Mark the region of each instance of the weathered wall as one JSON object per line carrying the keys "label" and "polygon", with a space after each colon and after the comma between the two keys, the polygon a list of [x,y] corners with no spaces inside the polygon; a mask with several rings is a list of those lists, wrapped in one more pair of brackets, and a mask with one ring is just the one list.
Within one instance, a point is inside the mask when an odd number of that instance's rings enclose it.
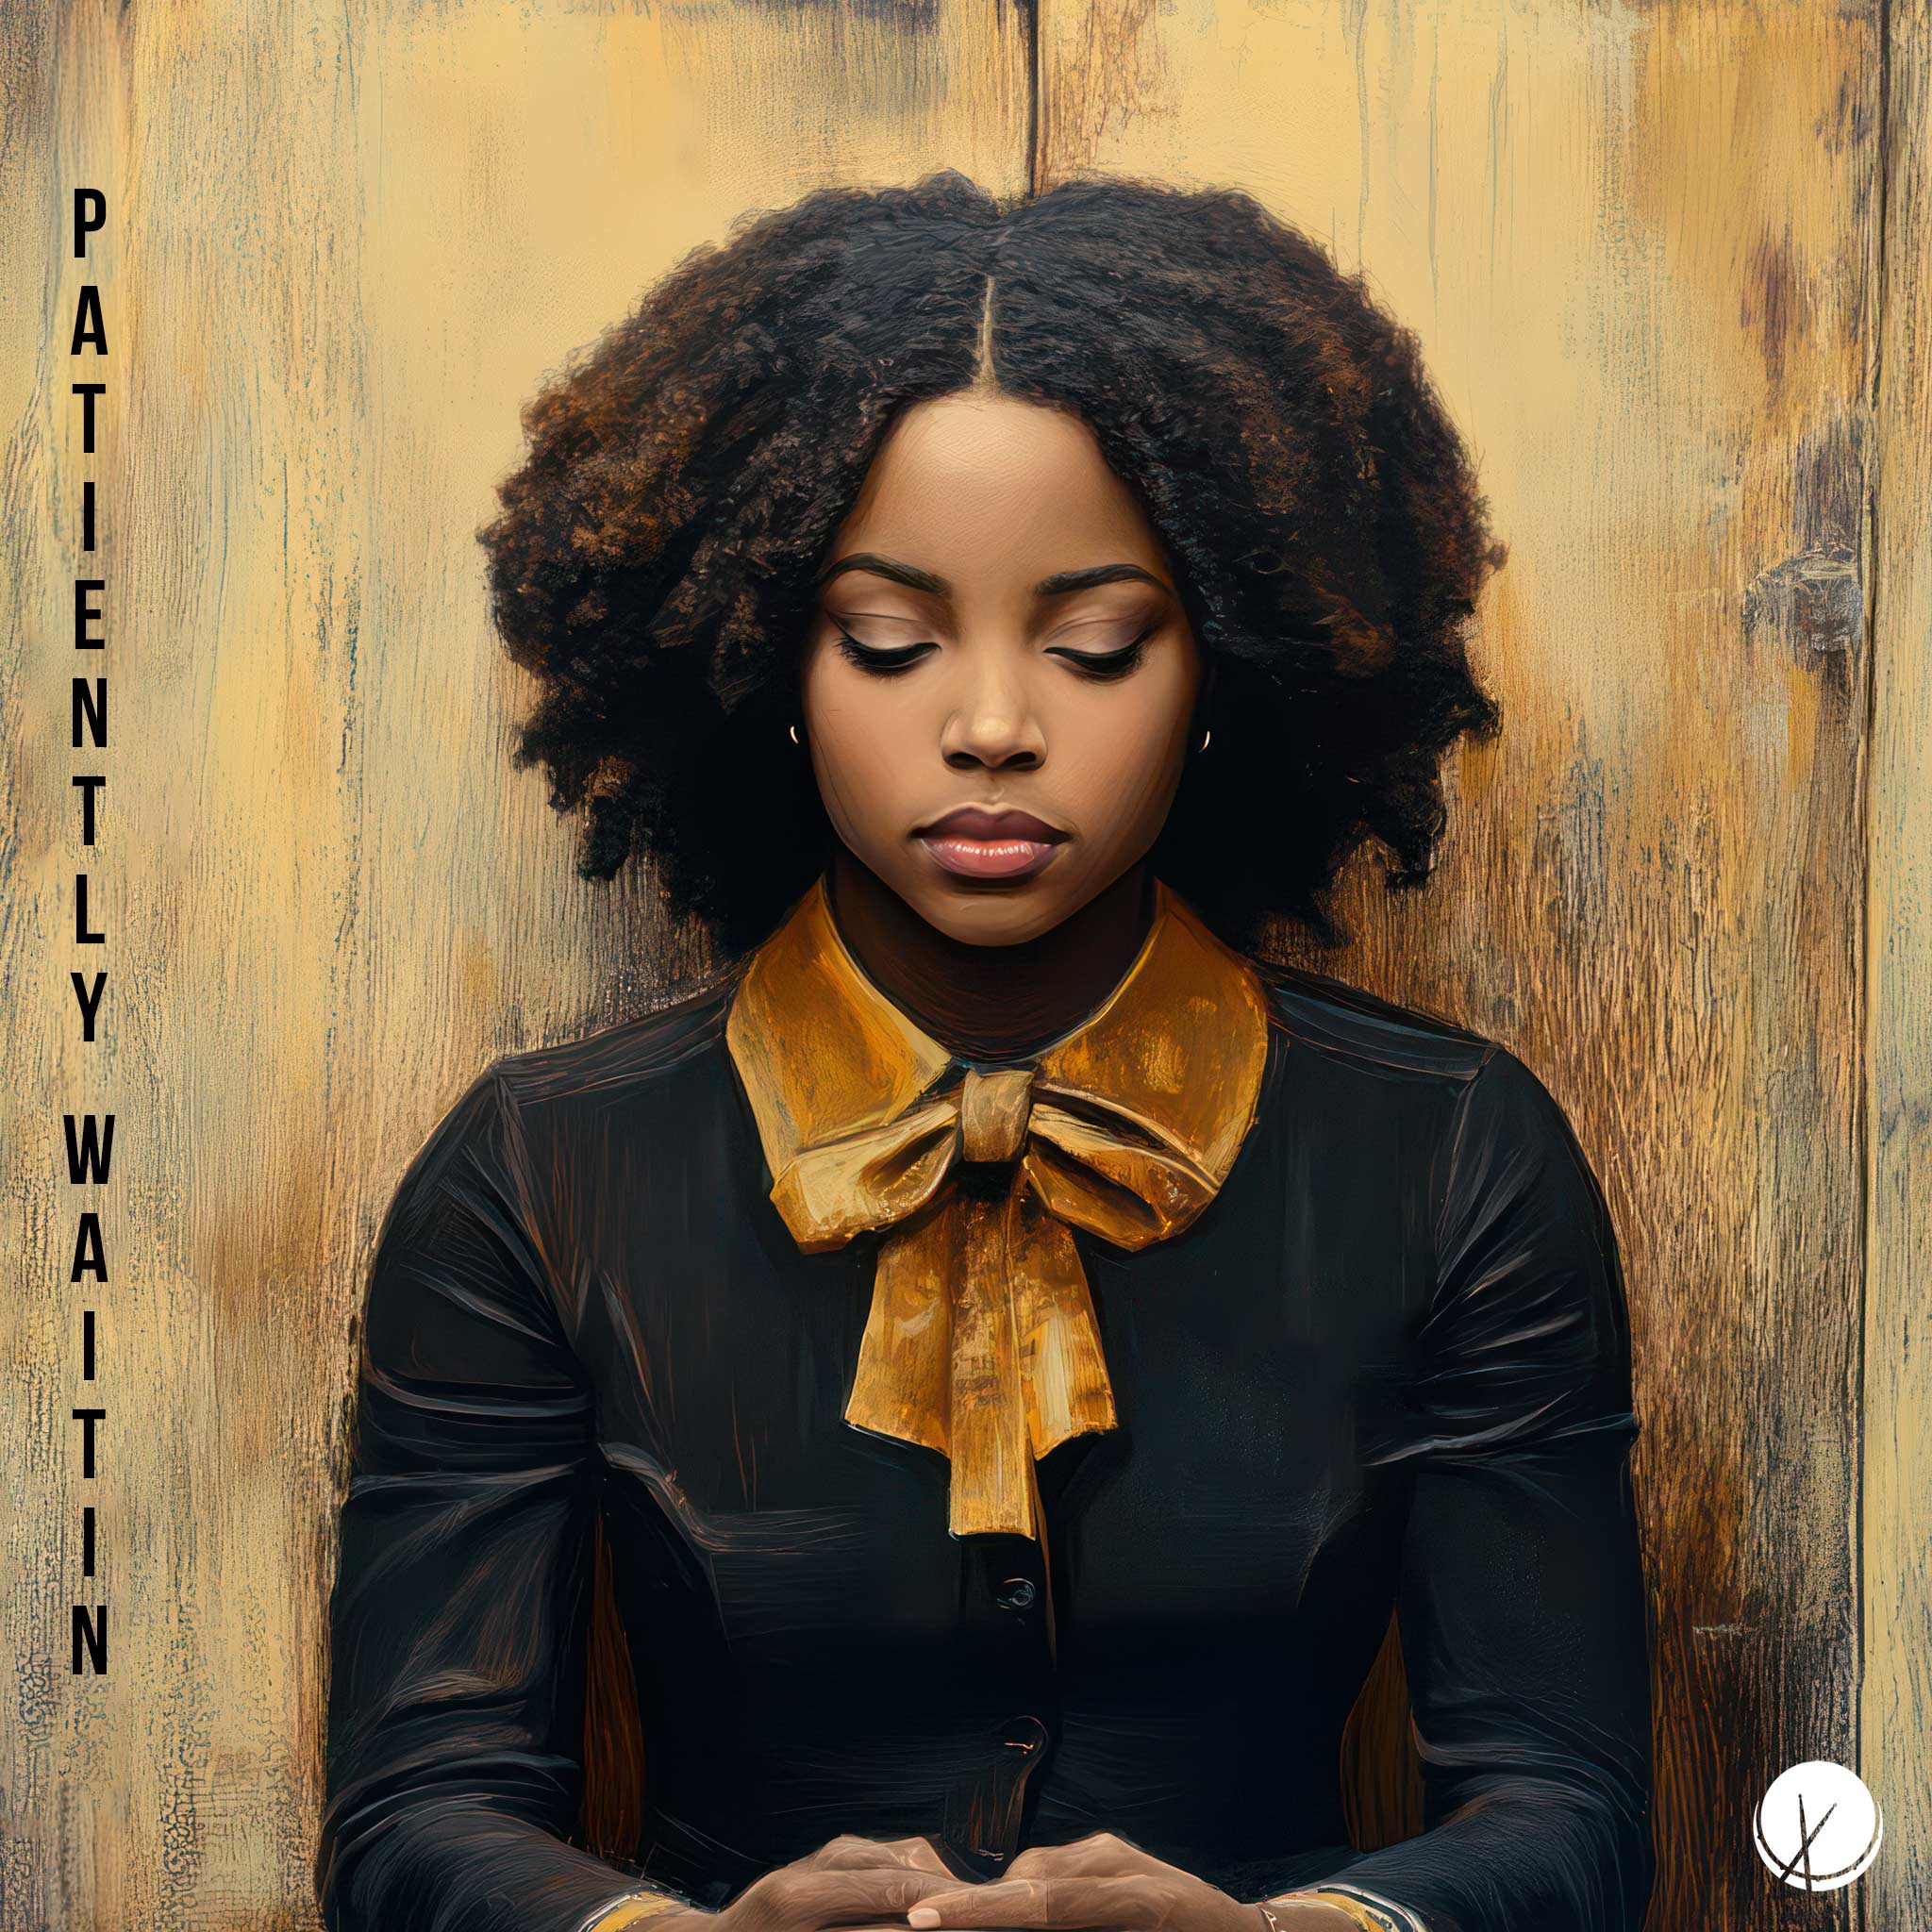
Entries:
{"label": "weathered wall", "polygon": [[[1126,8],[1104,1],[1046,8],[1044,175],[1092,166],[1242,184],[1326,242],[1420,333],[1443,395],[1472,439],[1510,562],[1487,603],[1480,660],[1509,721],[1501,741],[1462,760],[1457,839],[1438,883],[1419,900],[1364,890],[1346,975],[1461,1019],[1518,1048],[1568,1107],[1607,1186],[1626,1252],[1644,1431],[1637,1456],[1658,1630],[1660,1881],[1655,1923],[1684,1930],[1841,1924],[1849,1907],[1774,1888],[1747,1848],[1753,1805],[1778,1771],[1807,1757],[1858,1762],[1862,1008],[1873,496],[1880,471],[1871,364],[1880,326],[1881,41],[1876,8],[1754,8],[1713,0],[1629,11],[1470,0],[1428,9],[1203,0]],[[1919,1803],[1903,1759],[1866,1766],[1882,1802]],[[1889,1871],[1907,1856],[1895,1809]]]}
{"label": "weathered wall", "polygon": [[[1509,728],[1458,762],[1454,836],[1428,892],[1391,902],[1366,874],[1351,896],[1359,941],[1324,968],[1460,1018],[1517,1046],[1569,1108],[1609,1192],[1626,1249],[1645,1429],[1638,1453],[1660,1641],[1660,1928],[1855,1925],[1856,1902],[1779,1892],[1748,1852],[1749,1807],[1774,1772],[1806,1756],[1859,1762],[1888,1810],[1888,1847],[1863,1891],[1877,1927],[1928,1913],[1926,1371],[1910,1345],[1924,1322],[1928,1090],[1928,431],[1924,354],[1927,28],[1924,2],[1877,6],[1758,9],[1729,0],[1609,11],[1559,0],[1362,8],[1331,0],[952,0],[687,6],[22,0],[0,10],[0,380],[6,409],[0,887],[0,1158],[18,1289],[0,1319],[8,1373],[0,1618],[14,1668],[0,1731],[0,1927],[308,1925],[324,1607],[360,1269],[391,1187],[429,1125],[487,1057],[642,1007],[708,965],[638,889],[582,886],[535,776],[508,771],[508,726],[525,695],[487,634],[476,544],[534,383],[689,247],[820,182],[904,179],[946,163],[1007,191],[1092,166],[1244,187],[1324,241],[1421,335],[1445,399],[1474,446],[1510,562],[1485,601],[1479,656]],[[102,1338],[102,1564],[116,1647],[106,1682],[67,1676],[67,1617],[79,1570],[78,1339],[59,1112],[117,1110]],[[113,741],[105,755],[66,748],[79,479],[99,478]],[[60,226],[77,184],[111,198],[93,264],[111,334],[100,451],[83,457],[66,340],[80,280]],[[1363,1754],[1367,1828],[1403,1819],[1403,1765]],[[81,1047],[66,973],[108,969],[101,1043]],[[108,772],[100,846],[81,854],[72,771]],[[72,946],[72,876],[88,860],[106,958]]]}

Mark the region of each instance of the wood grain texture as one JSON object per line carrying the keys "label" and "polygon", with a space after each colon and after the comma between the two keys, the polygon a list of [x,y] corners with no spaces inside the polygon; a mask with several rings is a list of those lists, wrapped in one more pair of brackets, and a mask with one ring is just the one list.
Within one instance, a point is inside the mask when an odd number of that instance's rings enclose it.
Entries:
{"label": "wood grain texture", "polygon": [[[583,886],[536,776],[508,770],[508,729],[526,694],[488,635],[476,544],[534,384],[689,248],[822,182],[902,180],[948,163],[1000,190],[1024,185],[1032,43],[1008,0],[418,3],[414,0],[7,0],[0,17],[0,366],[7,441],[0,472],[0,1019],[9,1427],[0,1433],[0,1623],[14,1668],[0,1733],[0,1926],[308,1927],[326,1596],[362,1267],[393,1184],[430,1124],[491,1054],[577,1032],[675,993],[711,961],[660,917],[646,881]],[[1932,1581],[1925,1315],[1932,1161],[1931,427],[1925,377],[1929,27],[1924,0],[1892,0],[1888,81],[1877,4],[1757,9],[1733,0],[1616,9],[1505,0],[1039,0],[1039,178],[1096,167],[1245,188],[1324,242],[1413,327],[1477,457],[1510,561],[1482,609],[1481,661],[1508,725],[1457,766],[1452,840],[1427,893],[1391,901],[1365,868],[1348,891],[1356,945],[1314,964],[1482,1027],[1519,1049],[1568,1108],[1606,1185],[1626,1251],[1644,1431],[1637,1454],[1658,1635],[1659,1932],[1763,1932],[1932,1920]],[[1747,1847],[1750,1806],[1776,1769],[1813,1755],[1859,1763],[1887,1808],[1887,1848],[1863,1891],[1808,1900],[1771,1885]],[[77,1291],[66,1284],[79,1196],[61,1175],[60,1112],[118,1111],[102,1324],[102,1477],[79,1480]],[[107,754],[70,753],[66,709],[80,478],[99,479],[114,737]],[[1410,1828],[1414,1767],[1386,1747],[1406,1693],[1390,1649],[1351,1734],[1352,1820],[1367,1842]],[[82,1501],[97,1502],[115,1661],[106,1683],[66,1674]],[[83,457],[66,344],[81,280],[101,284],[111,348],[100,453]],[[70,991],[73,873],[87,867],[110,936],[102,1042],[82,1049]],[[77,184],[109,194],[109,226],[82,271],[60,225]],[[70,773],[108,772],[101,846],[84,855]]]}
{"label": "wood grain texture", "polygon": [[[1042,182],[1095,169],[1244,189],[1315,238],[1420,337],[1446,405],[1471,442],[1509,560],[1481,609],[1480,669],[1506,709],[1505,736],[1459,760],[1449,847],[1427,892],[1391,900],[1365,865],[1346,894],[1356,943],[1313,964],[1475,1026],[1519,1050],[1567,1108],[1607,1189],[1626,1256],[1643,1431],[1636,1457],[1657,1631],[1659,1883],[1652,1924],[1667,1932],[1759,1932],[1852,1924],[1854,1897],[1807,1898],[1772,1882],[1749,1847],[1751,1808],[1773,1774],[1807,1757],[1857,1760],[1860,1603],[1856,1529],[1860,1365],[1862,786],[1868,686],[1869,496],[1877,474],[1866,356],[1876,325],[1881,41],[1875,8],[1757,9],[1724,0],[1615,10],[1485,0],[1368,8],[1329,0],[1176,0],[1157,9],[1044,0],[1041,27]],[[1350,1742],[1351,1816],[1375,1837],[1416,1828],[1412,1771],[1370,1732],[1391,1706],[1387,1654]],[[1899,751],[1897,809],[1924,811],[1924,778]]]}
{"label": "wood grain texture", "polygon": [[[829,182],[903,180],[950,163],[1000,189],[1024,186],[1025,52],[1009,13],[974,4],[595,7],[275,0],[133,7],[19,3],[3,8],[6,456],[5,886],[0,1132],[15,1290],[0,1312],[11,1424],[0,1436],[9,1697],[0,1726],[0,1925],[252,1928],[313,1924],[309,1873],[318,1807],[325,1607],[361,1279],[375,1228],[406,1162],[461,1088],[494,1053],[571,1034],[656,1001],[708,964],[640,888],[583,885],[538,776],[509,771],[508,732],[527,695],[487,630],[477,529],[520,446],[518,409],[546,370],[624,314],[664,268],[741,215]],[[80,1523],[78,1291],[66,1285],[77,1200],[58,1171],[62,1109],[117,1111],[102,1318],[101,1584],[112,1609],[108,1679],[66,1674]],[[80,481],[98,477],[112,737],[107,753],[70,753],[67,714]],[[93,874],[110,977],[99,1045],[82,1049],[70,991],[73,874],[83,865],[72,771],[109,774]],[[65,349],[80,281],[101,285],[111,348],[99,453],[83,458]],[[75,185],[108,192],[109,227],[83,272],[60,226]]]}
{"label": "wood grain texture", "polygon": [[1868,1924],[1875,1929],[1932,1924],[1932,9],[1922,0],[1891,7],[1886,108],[1885,302],[1874,369],[1882,469],[1875,503],[1874,679],[1869,805],[1868,981],[1868,1273],[1864,1339],[1863,1476],[1864,1670],[1859,1770],[1883,1807],[1887,1841],[1866,1883]]}

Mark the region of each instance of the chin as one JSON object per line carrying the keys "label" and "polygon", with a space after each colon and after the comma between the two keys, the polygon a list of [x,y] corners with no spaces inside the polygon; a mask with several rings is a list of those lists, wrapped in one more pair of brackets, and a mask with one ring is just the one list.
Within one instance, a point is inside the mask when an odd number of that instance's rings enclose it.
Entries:
{"label": "chin", "polygon": [[1060,924],[1075,908],[1058,893],[1049,895],[1019,887],[1000,891],[941,891],[923,895],[916,908],[924,918],[946,936],[963,943],[991,946],[1015,945],[1039,937]]}

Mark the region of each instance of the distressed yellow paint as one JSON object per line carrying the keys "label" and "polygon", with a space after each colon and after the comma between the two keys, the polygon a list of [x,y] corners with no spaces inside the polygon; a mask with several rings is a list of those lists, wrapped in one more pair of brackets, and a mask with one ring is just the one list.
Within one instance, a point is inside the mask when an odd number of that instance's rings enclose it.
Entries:
{"label": "distressed yellow paint", "polygon": [[[1364,866],[1346,896],[1359,938],[1326,969],[1460,1019],[1514,1045],[1565,1103],[1607,1188],[1626,1253],[1644,1429],[1636,1458],[1658,1626],[1658,1927],[1752,1932],[1812,1922],[1811,1904],[1763,1875],[1748,1844],[1749,1807],[1785,1763],[1857,1753],[1859,1386],[1861,781],[1867,692],[1865,500],[1877,469],[1866,362],[1876,309],[1877,11],[1690,4],[1604,8],[1487,0],[1362,9],[1322,0],[1043,1],[1043,181],[1095,169],[1243,189],[1319,240],[1419,337],[1446,404],[1472,445],[1509,560],[1480,611],[1479,665],[1506,709],[1505,738],[1460,758],[1450,841],[1430,891],[1391,902]],[[1417,1791],[1399,1775],[1400,1701],[1374,1692],[1350,1766],[1354,1816],[1372,1839],[1417,1828]],[[1924,791],[1901,720],[1892,766],[1900,813]],[[1910,1305],[1901,1278],[1890,1312],[1895,1332]],[[1902,1698],[1897,1729],[1924,1719]]]}
{"label": "distressed yellow paint", "polygon": [[[8,561],[3,791],[8,837],[0,1146],[16,1287],[0,1310],[10,1392],[0,1448],[6,1649],[17,1661],[0,1737],[0,1925],[306,1926],[318,1799],[325,1601],[360,1278],[376,1223],[409,1154],[493,1053],[577,1031],[656,998],[708,963],[638,886],[586,887],[537,776],[508,769],[509,725],[528,695],[488,633],[477,529],[520,446],[518,409],[545,372],[624,314],[664,268],[737,218],[824,183],[906,179],[948,163],[1011,190],[1024,172],[1024,51],[1013,22],[981,6],[638,8],[216,0],[170,6],[21,4],[0,10],[10,139],[0,155]],[[76,1201],[57,1171],[67,1108],[118,1112],[97,1385],[79,1385],[78,1291],[66,1284]],[[69,642],[81,478],[99,479],[112,741],[104,755],[68,751]],[[68,985],[74,871],[87,866],[110,936],[102,1042],[83,1050]],[[98,1506],[112,1663],[104,1682],[66,1674],[83,1499]],[[81,279],[101,285],[111,348],[98,454],[83,458],[65,341]],[[83,276],[52,225],[79,184],[107,191],[110,221]],[[82,855],[71,771],[108,773],[100,846]],[[83,1486],[71,1407],[106,1406],[101,1477]]]}
{"label": "distressed yellow paint", "polygon": [[[20,1271],[0,1317],[11,1396],[0,1446],[1,1621],[16,1669],[0,1737],[0,1925],[307,1926],[326,1586],[360,1268],[394,1180],[434,1118],[491,1053],[579,1030],[675,990],[710,963],[639,886],[584,887],[536,776],[508,771],[508,726],[527,694],[487,634],[475,542],[535,384],[687,249],[819,183],[908,179],[942,163],[1014,189],[1028,148],[1023,21],[1003,0],[658,7],[357,0],[20,0],[0,8],[0,258],[8,598],[0,711],[5,1228]],[[1509,724],[1457,762],[1452,839],[1431,891],[1391,903],[1364,873],[1346,895],[1361,937],[1330,969],[1473,1023],[1516,1045],[1567,1105],[1607,1188],[1627,1254],[1645,1427],[1638,1457],[1658,1621],[1660,1931],[1774,1932],[1815,1916],[1747,1864],[1748,1803],[1783,1761],[1856,1753],[1888,1809],[1888,1846],[1866,1890],[1873,1926],[1927,1919],[1928,1811],[1926,1277],[1928,671],[1924,0],[1895,5],[1884,125],[1877,8],[1331,0],[1041,0],[1040,175],[1096,166],[1247,189],[1315,235],[1418,332],[1513,553],[1481,610],[1480,659]],[[119,1113],[101,1328],[102,1477],[78,1478],[79,1336],[58,1113]],[[65,748],[79,479],[100,479],[114,741],[99,758]],[[111,200],[92,261],[113,345],[99,454],[83,458],[64,345],[81,277],[55,226],[82,183]],[[68,986],[78,770],[110,774],[92,877],[111,937],[103,1041],[82,1049]],[[105,1684],[65,1674],[82,1501],[98,1505],[115,1665]],[[1404,1793],[1368,1791],[1371,1823],[1400,1822]]]}
{"label": "distressed yellow paint", "polygon": [[1932,9],[1916,0],[1894,9],[1886,135],[1886,264],[1884,325],[1877,346],[1878,435],[1885,460],[1876,498],[1876,662],[1869,801],[1868,991],[1866,1037],[1868,1268],[1864,1335],[1863,1490],[1864,1667],[1858,1768],[1884,1808],[1887,1841],[1866,1883],[1871,1927],[1932,1924],[1932,1352],[1926,1345],[1932,1327]]}

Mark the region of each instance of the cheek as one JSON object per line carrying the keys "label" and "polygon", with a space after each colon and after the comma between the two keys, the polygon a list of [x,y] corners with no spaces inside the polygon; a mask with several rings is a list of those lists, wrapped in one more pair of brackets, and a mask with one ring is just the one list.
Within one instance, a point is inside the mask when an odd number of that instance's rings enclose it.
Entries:
{"label": "cheek", "polygon": [[1059,735],[1060,784],[1077,798],[1082,822],[1098,833],[1105,826],[1124,837],[1165,809],[1186,758],[1191,695],[1183,679],[1173,678],[1155,688],[1129,693],[1124,689],[1105,694],[1117,702],[1081,705],[1063,718]]}
{"label": "cheek", "polygon": [[822,798],[836,826],[845,835],[862,834],[882,803],[891,800],[906,782],[912,743],[896,688],[889,681],[856,675],[835,661],[808,665],[802,688],[803,728]]}

